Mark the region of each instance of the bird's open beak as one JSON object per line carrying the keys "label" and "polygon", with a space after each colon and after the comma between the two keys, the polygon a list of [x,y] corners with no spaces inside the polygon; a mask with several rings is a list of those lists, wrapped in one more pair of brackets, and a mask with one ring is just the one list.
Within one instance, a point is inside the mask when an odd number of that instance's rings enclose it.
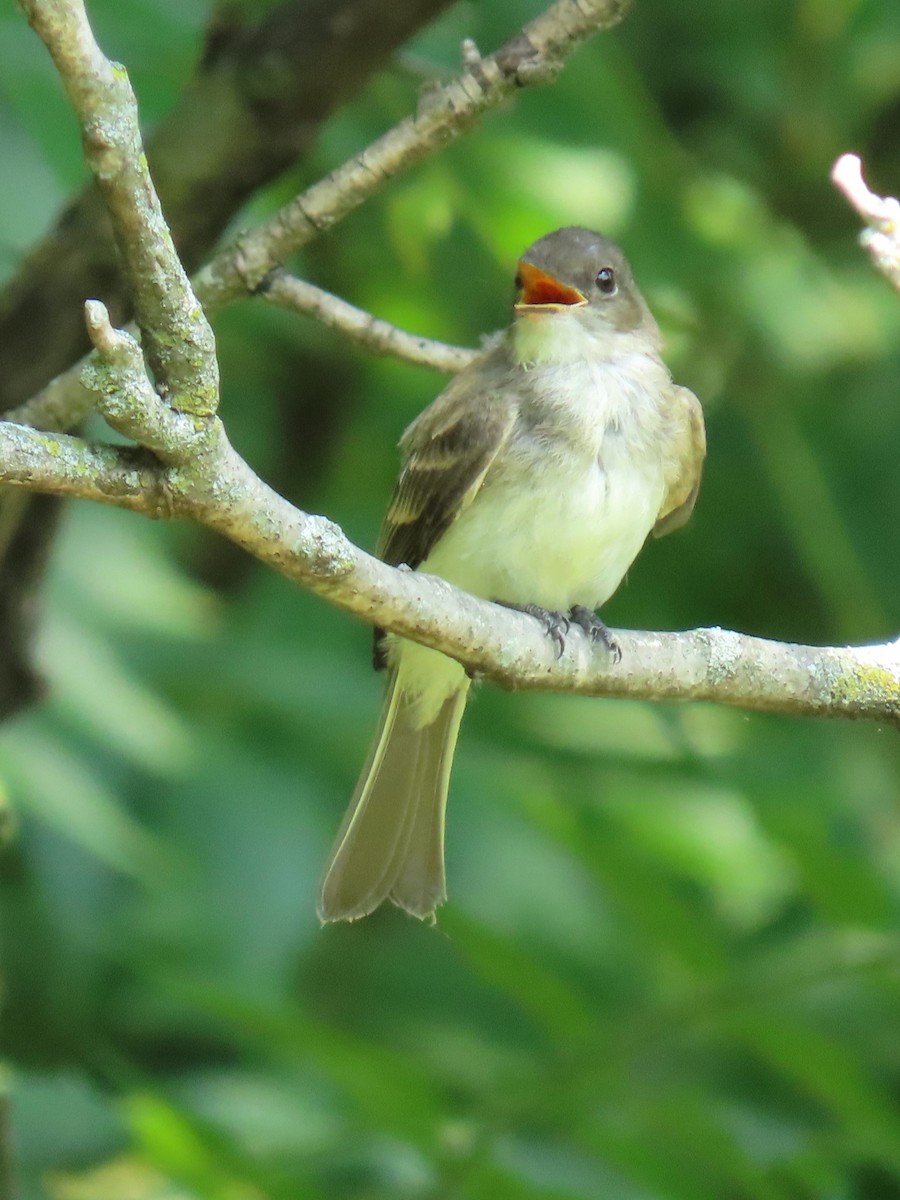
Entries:
{"label": "bird's open beak", "polygon": [[586,305],[588,301],[581,291],[569,286],[524,260],[520,260],[518,267],[519,294],[515,307],[518,312],[539,309],[543,311],[556,311],[566,308],[580,307]]}

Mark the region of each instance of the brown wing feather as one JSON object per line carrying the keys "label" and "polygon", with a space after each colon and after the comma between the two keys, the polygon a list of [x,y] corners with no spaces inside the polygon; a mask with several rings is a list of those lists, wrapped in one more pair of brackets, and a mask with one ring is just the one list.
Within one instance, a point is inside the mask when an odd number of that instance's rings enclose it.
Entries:
{"label": "brown wing feather", "polygon": [[[405,459],[381,531],[377,553],[386,563],[416,568],[425,560],[440,537],[477,494],[490,467],[514,427],[518,406],[516,398],[504,384],[504,362],[488,358],[479,360],[477,371],[464,370],[408,428],[399,444]],[[378,670],[385,666],[381,630],[375,629],[374,663]]]}
{"label": "brown wing feather", "polygon": [[419,566],[448,527],[477,493],[495,457],[507,439],[515,422],[517,407],[514,399],[496,390],[483,391],[490,378],[480,374],[473,380],[460,377],[409,428],[400,444],[406,459],[387,512],[378,550],[380,558],[393,565],[404,563],[413,568]]}
{"label": "brown wing feather", "polygon": [[653,533],[659,537],[681,527],[691,515],[699,489],[706,450],[706,435],[702,408],[696,396],[687,388],[673,387],[672,419],[677,430],[672,446],[671,465],[667,478],[667,491]]}

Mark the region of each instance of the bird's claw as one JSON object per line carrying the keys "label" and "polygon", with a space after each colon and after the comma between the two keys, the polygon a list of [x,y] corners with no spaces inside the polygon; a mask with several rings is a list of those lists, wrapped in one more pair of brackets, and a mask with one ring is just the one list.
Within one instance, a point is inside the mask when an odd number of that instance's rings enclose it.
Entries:
{"label": "bird's claw", "polygon": [[578,625],[592,642],[602,642],[609,652],[614,663],[620,662],[622,658],[621,646],[615,635],[593,610],[581,605],[572,606],[569,615],[572,623]]}
{"label": "bird's claw", "polygon": [[570,628],[570,622],[567,616],[559,611],[536,608],[532,615],[542,622],[546,635],[555,643],[557,650],[557,658],[561,657],[565,648],[565,640]]}
{"label": "bird's claw", "polygon": [[567,615],[559,611],[549,610],[534,604],[518,604],[510,602],[498,601],[504,607],[524,613],[540,621],[543,626],[545,634],[553,641],[557,651],[557,658],[561,657],[565,649],[566,637],[570,629],[571,623]]}

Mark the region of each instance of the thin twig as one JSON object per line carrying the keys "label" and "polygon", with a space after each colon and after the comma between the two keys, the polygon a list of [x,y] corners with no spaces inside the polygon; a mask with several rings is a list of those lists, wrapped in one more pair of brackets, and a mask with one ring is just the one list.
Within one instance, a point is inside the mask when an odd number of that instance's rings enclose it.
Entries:
{"label": "thin twig", "polygon": [[861,244],[867,249],[875,265],[888,279],[896,289],[900,292],[900,202],[894,197],[881,197],[870,191],[863,178],[861,160],[857,155],[845,154],[836,161],[831,174],[832,180],[868,225],[860,236]]}
{"label": "thin twig", "polygon": [[313,317],[326,326],[344,334],[373,353],[398,357],[408,362],[451,374],[459,371],[477,356],[478,351],[469,348],[451,345],[405,331],[385,320],[379,318],[310,283],[279,269],[268,276],[257,293],[271,304]]}

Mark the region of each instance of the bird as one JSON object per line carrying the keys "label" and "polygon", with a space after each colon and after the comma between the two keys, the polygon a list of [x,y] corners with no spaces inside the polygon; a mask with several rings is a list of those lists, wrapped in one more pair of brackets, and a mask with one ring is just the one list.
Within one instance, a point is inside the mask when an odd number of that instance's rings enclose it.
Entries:
{"label": "bird", "polygon": [[[573,624],[619,659],[619,643],[596,612],[614,593],[651,532],[658,536],[682,526],[693,511],[707,448],[702,406],[692,391],[675,383],[661,356],[663,339],[623,252],[614,242],[588,228],[569,226],[546,234],[531,245],[518,261],[513,319],[407,428],[400,441],[402,463],[376,551],[385,562],[439,576],[472,594],[533,615],[561,650]],[[410,640],[376,630],[376,664],[387,667],[386,690],[378,730],[323,872],[317,910],[322,923],[365,917],[387,900],[418,919],[431,920],[446,897],[444,854],[445,811],[452,761],[471,679],[459,662]]]}

